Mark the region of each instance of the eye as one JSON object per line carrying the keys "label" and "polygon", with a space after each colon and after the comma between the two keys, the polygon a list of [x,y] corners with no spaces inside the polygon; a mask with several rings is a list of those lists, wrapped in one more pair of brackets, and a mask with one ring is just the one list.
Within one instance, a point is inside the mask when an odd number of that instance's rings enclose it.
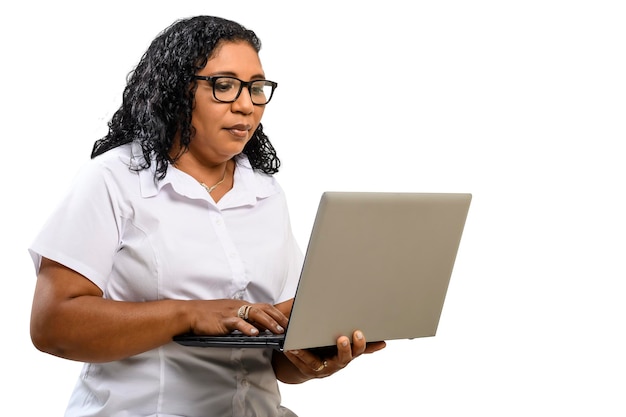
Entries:
{"label": "eye", "polygon": [[223,93],[228,92],[234,89],[235,87],[235,80],[228,79],[224,78],[218,78],[218,79],[214,81],[214,90],[217,92]]}
{"label": "eye", "polygon": [[264,91],[263,86],[261,86],[253,85],[251,89],[252,94],[255,95],[263,95],[264,93]]}
{"label": "eye", "polygon": [[266,92],[272,87],[269,85],[264,81],[258,81],[260,82],[255,82],[251,85],[251,89],[250,90],[252,95],[262,96],[266,94]]}

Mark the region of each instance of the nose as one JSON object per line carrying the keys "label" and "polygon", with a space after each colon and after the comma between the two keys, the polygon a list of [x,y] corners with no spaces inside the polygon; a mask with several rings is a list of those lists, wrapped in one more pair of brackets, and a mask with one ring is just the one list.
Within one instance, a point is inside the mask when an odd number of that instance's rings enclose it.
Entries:
{"label": "nose", "polygon": [[241,91],[238,98],[232,103],[232,107],[233,111],[238,112],[245,114],[251,114],[254,109],[254,105],[252,101],[249,89],[250,88],[244,87]]}

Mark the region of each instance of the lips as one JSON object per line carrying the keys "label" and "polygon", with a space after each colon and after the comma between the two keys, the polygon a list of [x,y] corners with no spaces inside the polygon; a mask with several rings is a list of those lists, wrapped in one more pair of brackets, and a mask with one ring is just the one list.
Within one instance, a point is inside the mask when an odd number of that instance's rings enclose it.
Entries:
{"label": "lips", "polygon": [[251,126],[247,124],[237,124],[226,128],[230,133],[238,137],[247,137],[249,132],[251,128]]}

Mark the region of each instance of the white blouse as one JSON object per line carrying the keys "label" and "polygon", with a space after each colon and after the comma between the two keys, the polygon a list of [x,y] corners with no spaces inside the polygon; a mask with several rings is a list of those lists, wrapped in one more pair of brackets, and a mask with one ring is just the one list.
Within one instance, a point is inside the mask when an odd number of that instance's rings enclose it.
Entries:
{"label": "white blouse", "polygon": [[[239,299],[276,304],[294,296],[304,256],[292,233],[286,199],[274,177],[253,171],[246,157],[237,158],[233,188],[216,203],[195,179],[170,165],[165,179],[154,183],[154,168],[138,171],[129,168],[142,160],[140,147],[134,144],[119,147],[89,161],[80,171],[69,193],[47,222],[29,249],[37,271],[42,256],[56,261],[84,275],[100,288],[107,299],[126,301],[147,301],[165,299]],[[159,348],[119,361],[85,365],[70,400],[66,416],[198,416],[296,416],[291,411],[281,406],[278,385],[270,363],[272,349],[230,349],[185,347],[172,342]]]}

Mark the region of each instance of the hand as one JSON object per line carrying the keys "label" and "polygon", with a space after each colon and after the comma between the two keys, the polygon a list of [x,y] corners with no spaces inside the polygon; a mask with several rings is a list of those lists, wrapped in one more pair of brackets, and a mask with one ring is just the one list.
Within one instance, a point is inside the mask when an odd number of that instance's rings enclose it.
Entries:
{"label": "hand", "polygon": [[237,329],[245,334],[253,336],[262,331],[268,330],[276,334],[284,333],[289,319],[277,308],[267,303],[248,303],[238,300],[213,300],[209,301],[194,301],[196,310],[191,330],[195,334],[201,335],[206,334],[212,335],[227,334]]}
{"label": "hand", "polygon": [[338,338],[336,346],[337,350],[335,355],[328,357],[318,356],[315,349],[307,350],[298,350],[285,352],[285,356],[295,365],[302,374],[309,378],[320,378],[329,376],[344,368],[353,360],[362,354],[367,353],[372,353],[382,349],[387,345],[384,341],[378,342],[367,343],[365,338],[362,332],[358,330],[353,333],[353,342],[351,346],[348,337],[342,336]]}

